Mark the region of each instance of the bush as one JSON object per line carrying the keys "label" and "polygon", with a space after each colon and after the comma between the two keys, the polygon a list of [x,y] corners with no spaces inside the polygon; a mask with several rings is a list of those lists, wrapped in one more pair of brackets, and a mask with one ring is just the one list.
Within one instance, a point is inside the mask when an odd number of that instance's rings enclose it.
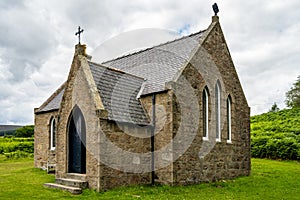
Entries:
{"label": "bush", "polygon": [[251,117],[251,153],[252,157],[263,158],[277,159],[281,159],[300,160],[300,122],[299,118],[300,114],[300,109],[289,109],[276,112],[267,113],[260,115]]}
{"label": "bush", "polygon": [[282,159],[299,160],[300,158],[300,144],[295,138],[289,137],[284,138],[265,136],[259,136],[261,137],[256,137],[252,138],[251,143],[251,151],[252,157],[263,158],[278,159]]}
{"label": "bush", "polygon": [[33,137],[34,133],[34,126],[32,125],[27,125],[29,126],[24,126],[21,128],[20,128],[15,131],[15,136],[18,137]]}
{"label": "bush", "polygon": [[270,137],[268,136],[263,136],[259,137],[251,138],[251,153],[252,157],[261,158],[266,158],[267,156],[267,151],[266,146]]}
{"label": "bush", "polygon": [[6,157],[11,159],[13,158],[17,158],[33,156],[34,150],[34,139],[32,138],[7,138],[1,137],[0,140],[0,154],[4,154]]}

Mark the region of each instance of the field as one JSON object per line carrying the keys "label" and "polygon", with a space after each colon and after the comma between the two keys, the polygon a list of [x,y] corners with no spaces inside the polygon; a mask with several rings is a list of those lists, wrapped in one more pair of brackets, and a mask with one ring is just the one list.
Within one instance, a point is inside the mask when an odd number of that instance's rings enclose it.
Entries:
{"label": "field", "polygon": [[27,138],[5,137],[0,137],[0,156],[1,154],[4,155],[6,158],[11,159],[17,159],[27,157],[33,157],[34,147],[34,138]]}
{"label": "field", "polygon": [[248,177],[241,177],[234,180],[217,182],[208,184],[202,184],[190,186],[175,187],[165,186],[137,186],[120,188],[100,193],[90,190],[84,190],[83,194],[75,196],[63,191],[45,188],[43,187],[43,183],[48,182],[54,182],[54,175],[47,174],[42,170],[33,168],[33,159],[27,158],[16,160],[8,160],[2,155],[0,158],[0,199],[91,199],[188,199],[186,200],[195,199],[299,199],[300,195],[300,163],[296,161],[278,161],[262,159],[252,159],[252,175]]}

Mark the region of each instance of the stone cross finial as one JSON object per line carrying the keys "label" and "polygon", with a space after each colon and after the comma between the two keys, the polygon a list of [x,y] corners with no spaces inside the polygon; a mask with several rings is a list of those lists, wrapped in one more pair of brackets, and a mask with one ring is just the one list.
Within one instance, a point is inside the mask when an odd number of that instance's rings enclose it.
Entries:
{"label": "stone cross finial", "polygon": [[75,33],[75,35],[78,35],[79,43],[77,44],[80,44],[80,38],[81,32],[82,34],[84,30],[80,28],[82,27],[79,26],[78,28],[78,32]]}

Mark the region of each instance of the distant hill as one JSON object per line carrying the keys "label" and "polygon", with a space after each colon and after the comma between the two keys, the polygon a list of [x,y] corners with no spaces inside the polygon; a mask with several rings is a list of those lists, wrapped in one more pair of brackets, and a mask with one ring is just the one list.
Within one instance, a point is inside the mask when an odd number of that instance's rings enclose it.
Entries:
{"label": "distant hill", "polygon": [[255,116],[251,117],[251,148],[252,157],[268,158],[277,159],[287,159],[300,160],[300,109],[286,109],[275,112],[270,112]]}
{"label": "distant hill", "polygon": [[0,136],[9,135],[14,135],[15,130],[24,126],[14,125],[0,125]]}
{"label": "distant hill", "polygon": [[4,131],[7,130],[5,131],[11,130],[15,130],[24,126],[16,125],[0,125],[0,131]]}

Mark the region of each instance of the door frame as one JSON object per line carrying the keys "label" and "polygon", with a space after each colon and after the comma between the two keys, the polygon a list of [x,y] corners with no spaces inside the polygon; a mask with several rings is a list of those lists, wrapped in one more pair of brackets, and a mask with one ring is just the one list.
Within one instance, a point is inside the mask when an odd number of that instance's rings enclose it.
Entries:
{"label": "door frame", "polygon": [[[86,172],[86,125],[84,117],[82,112],[80,108],[76,105],[75,105],[71,112],[69,116],[67,130],[67,171],[68,173],[72,173],[85,174]],[[71,135],[69,134],[72,134],[71,127],[70,127],[73,122],[75,130],[78,134],[76,127],[76,123],[79,119],[81,125],[80,130],[81,128],[79,135],[81,141],[80,152],[81,157],[80,160],[80,170],[78,171],[74,170],[72,165],[71,164],[72,151],[73,149],[70,144],[71,142]]]}

